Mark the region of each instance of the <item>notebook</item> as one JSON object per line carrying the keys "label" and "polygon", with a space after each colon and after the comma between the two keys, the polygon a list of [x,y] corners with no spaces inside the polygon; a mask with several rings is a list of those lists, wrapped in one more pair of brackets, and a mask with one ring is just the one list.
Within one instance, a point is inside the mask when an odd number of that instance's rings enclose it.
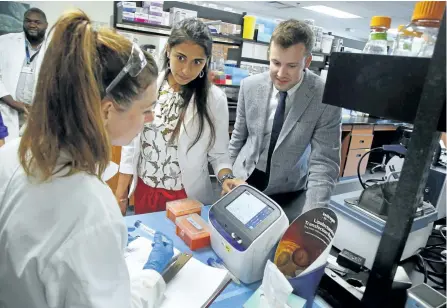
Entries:
{"label": "notebook", "polygon": [[[211,267],[192,257],[168,284],[164,294],[165,298],[160,308],[175,308],[182,307],[195,308],[208,307],[214,300],[225,288],[231,280],[231,278],[227,270],[218,268]],[[152,249],[152,242],[148,239],[140,237],[129,244],[125,251],[125,258],[128,268],[131,277],[142,270]],[[174,249],[174,256],[180,253],[177,249]]]}

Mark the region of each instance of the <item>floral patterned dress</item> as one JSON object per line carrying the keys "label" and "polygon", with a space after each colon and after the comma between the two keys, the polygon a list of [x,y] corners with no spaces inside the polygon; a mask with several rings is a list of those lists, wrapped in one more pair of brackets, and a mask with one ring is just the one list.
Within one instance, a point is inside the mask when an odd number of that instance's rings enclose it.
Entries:
{"label": "floral patterned dress", "polygon": [[158,103],[154,109],[154,122],[145,124],[141,137],[141,144],[142,148],[139,160],[138,169],[138,174],[147,186],[175,191],[183,189],[183,184],[181,178],[181,172],[178,160],[178,151],[177,140],[171,140],[172,134],[178,122],[183,101],[179,93],[174,91],[165,80],[160,88],[159,94]]}

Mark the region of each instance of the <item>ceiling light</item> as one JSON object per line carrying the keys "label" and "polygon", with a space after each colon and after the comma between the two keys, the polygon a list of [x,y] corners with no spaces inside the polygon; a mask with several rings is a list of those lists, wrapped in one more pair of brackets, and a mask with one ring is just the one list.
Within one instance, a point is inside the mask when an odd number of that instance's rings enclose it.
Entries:
{"label": "ceiling light", "polygon": [[363,18],[360,16],[356,15],[343,11],[330,7],[322,5],[314,5],[316,6],[311,6],[301,7],[304,9],[310,10],[327,15],[338,18]]}
{"label": "ceiling light", "polygon": [[295,3],[291,2],[272,1],[271,1],[267,2],[267,4],[271,6],[272,6],[277,9],[282,9],[293,8],[297,6]]}

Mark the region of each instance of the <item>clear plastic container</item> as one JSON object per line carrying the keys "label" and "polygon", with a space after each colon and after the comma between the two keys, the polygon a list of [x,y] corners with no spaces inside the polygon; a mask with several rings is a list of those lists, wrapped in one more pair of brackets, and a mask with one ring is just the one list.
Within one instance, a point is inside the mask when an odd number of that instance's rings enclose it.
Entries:
{"label": "clear plastic container", "polygon": [[445,2],[441,1],[424,1],[416,3],[413,14],[411,23],[400,30],[396,39],[395,48],[392,55],[420,57],[432,57],[441,21],[445,7]]}
{"label": "clear plastic container", "polygon": [[331,35],[327,34],[323,34],[321,46],[321,49],[322,53],[326,54],[330,54],[331,53],[332,45],[333,41],[335,37]]}
{"label": "clear plastic container", "polygon": [[420,37],[421,33],[411,32],[405,29],[405,25],[400,25],[398,28],[398,33],[395,41],[393,45],[393,50],[392,54],[394,55],[405,56],[411,56],[412,54],[412,45],[414,37]]}
{"label": "clear plastic container", "polygon": [[322,27],[314,26],[312,27],[311,27],[314,33],[315,43],[314,41],[314,46],[312,50],[314,52],[321,52],[322,46],[323,33],[323,29]]}
{"label": "clear plastic container", "polygon": [[369,39],[364,48],[363,53],[370,54],[387,55],[387,31],[390,27],[391,23],[391,18],[386,16],[375,16],[371,18],[370,27],[371,31],[370,34]]}
{"label": "clear plastic container", "polygon": [[181,199],[183,200],[179,200],[168,202],[166,204],[166,210],[167,216],[171,221],[176,222],[176,219],[179,217],[194,213],[201,214],[201,209],[203,204],[198,201],[190,199]]}
{"label": "clear plastic container", "polygon": [[209,227],[207,223],[202,217],[197,214],[190,214],[192,215],[183,216],[176,219],[176,233],[185,243],[191,250],[195,250],[206,247],[210,246],[210,231]]}

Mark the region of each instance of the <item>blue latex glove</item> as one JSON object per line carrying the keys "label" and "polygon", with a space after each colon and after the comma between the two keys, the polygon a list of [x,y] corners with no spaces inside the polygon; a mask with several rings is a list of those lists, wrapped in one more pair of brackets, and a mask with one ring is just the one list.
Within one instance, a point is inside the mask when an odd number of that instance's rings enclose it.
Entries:
{"label": "blue latex glove", "polygon": [[[128,239],[127,246],[133,241],[137,238],[138,238],[138,236],[134,237],[128,233]],[[135,228],[131,227],[129,228],[128,226],[127,230],[128,228],[128,232],[132,232],[135,231]]]}
{"label": "blue latex glove", "polygon": [[137,236],[138,237],[134,237],[129,234],[128,235],[128,239],[127,246],[133,241],[137,238],[139,237]]}
{"label": "blue latex glove", "polygon": [[[150,255],[148,260],[143,269],[151,269],[156,271],[161,274],[168,264],[174,255],[173,246],[172,240],[168,238],[160,232],[156,232],[154,238],[153,248]],[[163,243],[162,236],[167,240],[167,243]]]}

